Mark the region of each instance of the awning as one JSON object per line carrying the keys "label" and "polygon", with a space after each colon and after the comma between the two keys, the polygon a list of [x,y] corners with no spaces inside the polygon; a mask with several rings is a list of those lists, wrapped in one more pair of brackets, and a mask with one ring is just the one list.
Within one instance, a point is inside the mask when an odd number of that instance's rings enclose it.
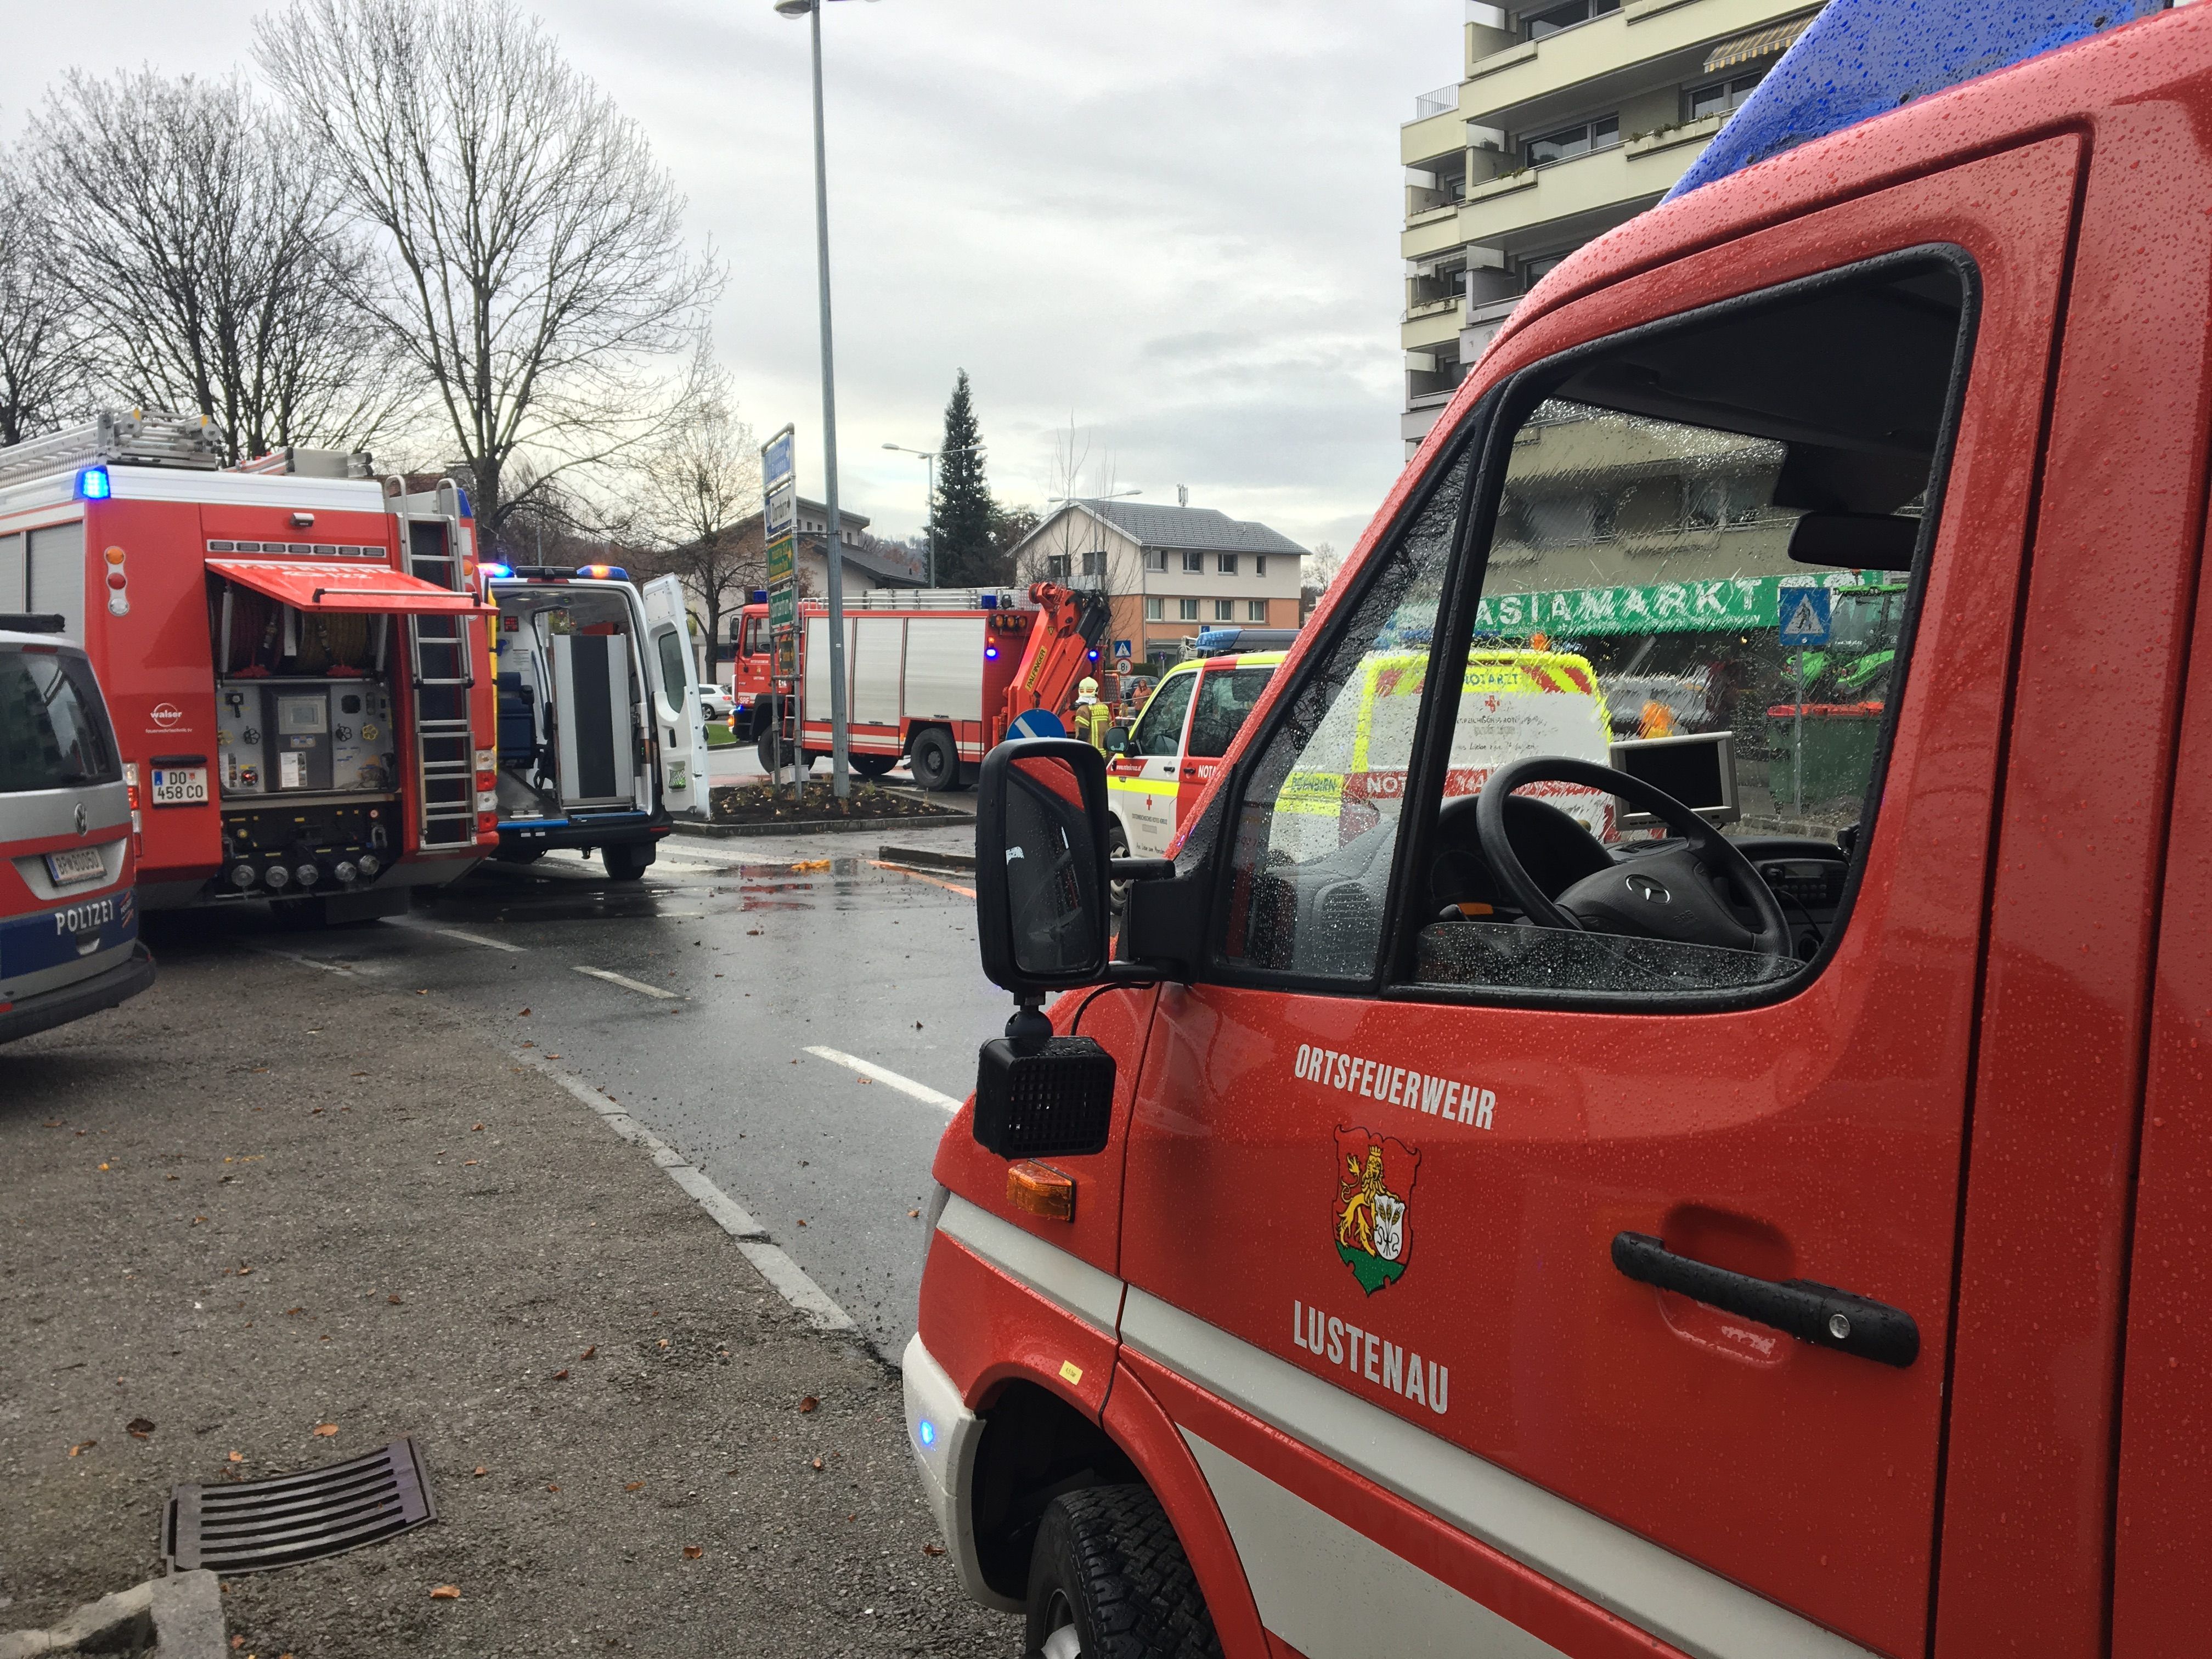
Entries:
{"label": "awning", "polygon": [[386,568],[323,561],[245,559],[209,559],[207,567],[217,574],[302,611],[314,613],[444,615],[494,614],[495,608],[480,604],[473,594],[453,592]]}
{"label": "awning", "polygon": [[1814,11],[1782,23],[1767,26],[1723,42],[1709,52],[1703,66],[1704,74],[1711,74],[1762,58],[1779,56],[1796,42],[1819,14]]}

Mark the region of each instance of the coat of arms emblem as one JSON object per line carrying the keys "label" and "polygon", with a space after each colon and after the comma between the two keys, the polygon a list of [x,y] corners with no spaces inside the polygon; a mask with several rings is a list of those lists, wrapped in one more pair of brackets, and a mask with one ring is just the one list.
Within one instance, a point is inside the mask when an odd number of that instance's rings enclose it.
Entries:
{"label": "coat of arms emblem", "polygon": [[1377,1136],[1364,1128],[1339,1127],[1334,1134],[1338,1173],[1334,1208],[1334,1241],[1337,1252],[1368,1295],[1396,1280],[1406,1269],[1411,1248],[1409,1206],[1421,1154],[1394,1137]]}

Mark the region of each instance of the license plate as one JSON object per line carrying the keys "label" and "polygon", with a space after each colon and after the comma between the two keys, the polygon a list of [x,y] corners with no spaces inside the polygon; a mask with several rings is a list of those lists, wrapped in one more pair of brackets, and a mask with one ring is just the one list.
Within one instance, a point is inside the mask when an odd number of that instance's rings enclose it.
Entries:
{"label": "license plate", "polygon": [[100,848],[86,848],[52,853],[46,855],[52,880],[58,885],[67,885],[100,878],[105,875],[105,861]]}
{"label": "license plate", "polygon": [[202,767],[187,768],[155,768],[150,771],[150,803],[155,806],[205,803],[209,799],[208,769]]}

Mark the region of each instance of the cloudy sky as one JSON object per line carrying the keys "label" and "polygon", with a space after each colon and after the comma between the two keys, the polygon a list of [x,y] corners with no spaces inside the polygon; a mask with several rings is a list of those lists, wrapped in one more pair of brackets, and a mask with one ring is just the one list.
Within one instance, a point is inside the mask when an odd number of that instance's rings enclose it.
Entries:
{"label": "cloudy sky", "polygon": [[[1265,521],[1306,544],[1352,541],[1398,470],[1399,129],[1417,94],[1455,77],[1459,0],[848,0],[824,14],[840,431],[844,500],[895,536],[920,526],[922,464],[880,447],[933,444],[957,368],[969,370],[1000,498],[1036,503],[1055,490],[1055,436],[1073,422],[1091,459],[1083,489],[1110,483],[1165,503],[1186,483],[1194,503]],[[573,59],[643,125],[690,202],[690,223],[731,264],[715,334],[748,421],[761,433],[796,422],[807,492],[819,491],[820,453],[805,24],[776,17],[768,0],[535,0]],[[12,137],[52,77],[69,66],[222,72],[246,62],[252,18],[283,9],[265,0],[75,0],[15,21],[0,70],[0,131]]]}

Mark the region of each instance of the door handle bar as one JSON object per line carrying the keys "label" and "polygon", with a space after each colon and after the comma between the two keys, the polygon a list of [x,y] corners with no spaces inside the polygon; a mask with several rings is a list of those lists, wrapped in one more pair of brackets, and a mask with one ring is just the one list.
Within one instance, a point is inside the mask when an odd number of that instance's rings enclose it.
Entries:
{"label": "door handle bar", "polygon": [[1612,1240],[1611,1256],[1616,1269],[1629,1279],[1680,1293],[1698,1302],[1784,1332],[1806,1343],[1901,1368],[1913,1364],[1920,1349],[1917,1323],[1905,1311],[1808,1279],[1773,1281],[1725,1269],[1671,1252],[1658,1237],[1622,1231]]}

